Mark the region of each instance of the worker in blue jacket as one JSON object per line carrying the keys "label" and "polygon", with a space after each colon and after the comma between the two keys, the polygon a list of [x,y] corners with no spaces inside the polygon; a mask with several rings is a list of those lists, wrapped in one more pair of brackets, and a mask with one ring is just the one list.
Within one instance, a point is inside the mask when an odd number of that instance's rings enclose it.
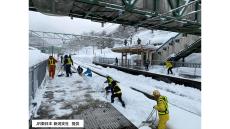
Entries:
{"label": "worker in blue jacket", "polygon": [[86,76],[92,77],[92,72],[88,67],[84,73]]}

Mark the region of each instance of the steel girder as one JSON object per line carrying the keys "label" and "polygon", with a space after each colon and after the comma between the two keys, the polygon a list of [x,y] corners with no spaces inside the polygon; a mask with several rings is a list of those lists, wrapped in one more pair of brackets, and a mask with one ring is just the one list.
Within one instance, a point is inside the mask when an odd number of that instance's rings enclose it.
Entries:
{"label": "steel girder", "polygon": [[[200,30],[201,24],[198,20],[197,22],[198,17],[197,13],[201,12],[200,11],[200,0],[192,0],[182,6],[181,0],[167,0],[171,10],[167,11],[163,13],[159,13],[157,10],[158,5],[156,0],[152,0],[153,10],[148,10],[135,7],[137,3],[144,0],[66,0],[69,2],[66,6],[72,5],[67,14],[65,10],[63,13],[58,14],[58,12],[64,9],[57,6],[57,8],[53,7],[47,7],[46,11],[47,10],[52,10],[47,12],[42,13],[51,13],[51,14],[57,10],[56,15],[66,15],[72,17],[70,18],[76,17],[80,18],[89,19],[93,21],[102,22],[102,23],[107,22],[128,25],[136,27],[144,27],[152,30],[157,29],[169,31],[180,32],[188,33],[197,35],[201,34]],[[49,6],[47,5],[39,5],[37,1],[46,1],[44,0],[30,0],[30,5],[29,9],[33,11],[37,11],[41,12],[45,10],[45,8],[42,11],[42,7]],[[195,8],[189,12],[184,11],[189,7],[190,8],[195,4],[196,4]],[[192,32],[191,28],[187,28],[187,24],[191,24],[191,26],[195,25]],[[163,27],[160,25],[165,23],[169,23]],[[195,19],[189,19],[190,16],[192,18],[195,14]],[[171,26],[175,24],[177,26]],[[54,0],[57,1],[62,1],[60,0]],[[110,1],[115,1],[114,3]],[[61,8],[58,10],[58,7]],[[188,17],[184,17],[187,15]],[[188,31],[186,32],[186,28]],[[61,3],[64,4],[66,3]]]}

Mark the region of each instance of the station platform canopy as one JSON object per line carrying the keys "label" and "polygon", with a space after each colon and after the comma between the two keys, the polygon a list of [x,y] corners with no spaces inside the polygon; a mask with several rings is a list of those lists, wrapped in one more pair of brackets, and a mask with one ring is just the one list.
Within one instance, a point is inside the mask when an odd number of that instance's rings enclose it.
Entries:
{"label": "station platform canopy", "polygon": [[157,47],[148,45],[143,45],[139,44],[141,45],[126,46],[122,47],[118,47],[111,49],[113,52],[122,53],[139,54],[143,52],[155,52],[157,49]]}

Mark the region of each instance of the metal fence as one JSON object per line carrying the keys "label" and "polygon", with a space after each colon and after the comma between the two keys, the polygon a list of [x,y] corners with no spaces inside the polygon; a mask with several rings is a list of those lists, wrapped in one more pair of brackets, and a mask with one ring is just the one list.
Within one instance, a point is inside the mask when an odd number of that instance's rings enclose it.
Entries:
{"label": "metal fence", "polygon": [[124,67],[138,69],[144,69],[144,67],[141,62],[141,60],[130,60],[132,59],[123,60],[123,63],[121,59],[118,59],[118,63],[115,62],[115,58],[109,58],[95,57],[93,61],[96,62],[106,64],[114,65]]}
{"label": "metal fence", "polygon": [[[118,59],[118,63],[116,65],[115,58],[109,58],[99,57],[95,57],[94,59],[94,63],[95,62],[106,64],[115,65],[124,67],[140,69],[144,69],[145,63],[145,62],[139,59],[131,59],[123,60],[123,63],[121,59]],[[201,68],[201,64],[197,63],[193,63],[177,62],[173,62],[173,66],[176,67],[184,67],[197,68]],[[164,65],[164,61],[160,60],[153,60],[151,61],[150,62],[150,66],[153,65]]]}
{"label": "metal fence", "polygon": [[[201,64],[199,63],[194,63],[180,62],[173,61],[173,67],[184,67],[197,68],[201,68]],[[160,60],[152,60],[150,65],[164,65],[164,61]]]}
{"label": "metal fence", "polygon": [[45,77],[46,73],[46,71],[48,60],[46,60],[44,61],[39,63],[29,68],[29,101],[31,104],[31,99],[34,99],[36,91],[41,85],[41,84],[43,81]]}

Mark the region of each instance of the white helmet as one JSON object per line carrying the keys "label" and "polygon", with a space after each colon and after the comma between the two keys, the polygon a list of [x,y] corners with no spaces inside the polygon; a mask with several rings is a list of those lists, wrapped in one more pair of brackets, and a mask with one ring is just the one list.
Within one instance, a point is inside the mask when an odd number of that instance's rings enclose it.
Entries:
{"label": "white helmet", "polygon": [[160,96],[160,92],[158,90],[154,90],[153,92],[153,96]]}

